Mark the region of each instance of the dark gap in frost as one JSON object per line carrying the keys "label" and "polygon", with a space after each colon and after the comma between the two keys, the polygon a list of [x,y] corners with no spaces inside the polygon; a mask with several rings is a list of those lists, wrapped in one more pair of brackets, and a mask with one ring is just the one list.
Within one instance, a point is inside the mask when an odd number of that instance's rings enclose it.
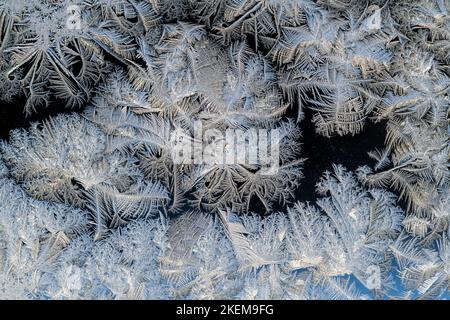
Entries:
{"label": "dark gap in frost", "polygon": [[22,128],[28,129],[33,122],[42,122],[42,121],[60,114],[75,112],[81,112],[81,109],[75,109],[66,108],[66,102],[63,100],[58,100],[50,99],[48,102],[48,106],[42,106],[38,107],[29,115],[25,114],[24,108],[26,101],[26,97],[22,96],[17,98],[10,102],[5,102],[0,100],[0,139],[9,139],[10,130]]}
{"label": "dark gap in frost", "polygon": [[304,164],[303,169],[304,177],[299,189],[295,191],[296,200],[314,202],[317,197],[315,190],[315,186],[322,176],[325,171],[333,172],[332,164],[341,164],[350,171],[355,171],[358,167],[366,165],[373,167],[375,161],[366,154],[375,149],[379,149],[383,148],[386,134],[386,122],[373,123],[368,118],[361,133],[355,135],[335,136],[329,138],[316,133],[314,124],[312,118],[314,112],[307,108],[304,111],[305,117],[299,124],[302,130],[302,149],[301,158],[307,158]]}

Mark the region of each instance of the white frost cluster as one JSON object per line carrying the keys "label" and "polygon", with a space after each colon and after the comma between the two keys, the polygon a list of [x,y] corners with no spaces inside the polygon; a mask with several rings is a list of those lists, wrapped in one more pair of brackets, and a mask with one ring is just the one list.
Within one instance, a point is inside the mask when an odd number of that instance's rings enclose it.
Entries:
{"label": "white frost cluster", "polygon": [[[38,201],[30,197],[9,178],[1,178],[0,197],[3,201],[0,209],[1,261],[0,288],[1,298],[76,299],[154,299],[181,298],[210,299],[229,298],[268,299],[355,298],[364,296],[354,284],[339,285],[338,276],[352,275],[364,284],[369,276],[368,267],[372,265],[383,266],[379,275],[384,285],[377,288],[381,293],[389,282],[389,249],[398,233],[403,212],[395,206],[393,194],[375,189],[365,191],[359,187],[354,176],[338,166],[333,174],[327,173],[320,182],[320,189],[325,195],[316,207],[299,202],[286,213],[279,213],[263,218],[257,215],[239,216],[229,210],[220,210],[215,218],[209,213],[191,212],[170,221],[162,216],[155,219],[139,218],[110,230],[100,239],[95,240],[90,227],[95,221],[94,213],[65,205]],[[340,208],[337,203],[346,204]]]}

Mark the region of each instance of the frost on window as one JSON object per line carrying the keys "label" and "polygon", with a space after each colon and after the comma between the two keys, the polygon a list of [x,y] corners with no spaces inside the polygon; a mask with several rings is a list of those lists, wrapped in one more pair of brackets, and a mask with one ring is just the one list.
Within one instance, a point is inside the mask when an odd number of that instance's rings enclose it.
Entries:
{"label": "frost on window", "polygon": [[[354,177],[342,167],[335,167],[335,175],[325,174],[319,187],[324,194],[317,207],[299,202],[285,213],[279,213],[263,218],[257,215],[238,215],[230,209],[220,210],[215,218],[209,213],[193,211],[171,221],[161,216],[156,218],[142,217],[119,227],[106,229],[102,238],[93,238],[91,224],[97,218],[86,211],[38,201],[28,196],[10,180],[3,179],[0,194],[5,202],[1,209],[4,262],[15,273],[5,273],[3,285],[8,290],[8,282],[19,276],[28,281],[32,281],[34,259],[39,259],[43,265],[52,263],[52,272],[38,271],[41,278],[50,280],[34,283],[34,287],[22,287],[16,297],[24,297],[32,290],[42,297],[67,298],[142,298],[146,299],[179,298],[233,298],[259,299],[312,298],[310,289],[320,284],[323,291],[313,293],[323,298],[338,288],[350,296],[352,290],[338,280],[340,276],[352,275],[360,285],[383,292],[383,287],[373,288],[367,281],[369,266],[381,267],[380,277],[388,277],[387,253],[399,231],[402,211],[394,205],[395,198],[390,193],[376,189],[365,190],[359,187]],[[44,246],[37,257],[31,255],[33,244],[47,238],[49,249]],[[30,256],[14,257],[16,246],[21,246],[30,251]],[[102,197],[114,207],[113,200]],[[32,229],[27,225],[34,220]]]}
{"label": "frost on window", "polygon": [[22,185],[25,190],[37,199],[66,202],[76,205],[81,206],[83,201],[81,194],[83,189],[88,190],[97,185],[103,184],[123,190],[129,188],[136,176],[136,170],[132,159],[120,159],[114,155],[106,157],[102,153],[105,147],[106,137],[99,129],[76,114],[68,114],[52,118],[41,124],[33,123],[29,132],[19,130],[11,131],[10,144],[2,144],[1,151],[5,160],[11,167],[11,173]]}
{"label": "frost on window", "polygon": [[[0,115],[2,134],[0,142],[0,299],[15,299],[449,299],[450,175],[449,167],[450,57],[450,3],[445,0],[398,1],[338,0],[111,0],[94,1],[0,0]],[[355,153],[344,145],[367,146]],[[369,129],[375,125],[384,136],[375,136]],[[319,140],[331,146],[322,150]]]}

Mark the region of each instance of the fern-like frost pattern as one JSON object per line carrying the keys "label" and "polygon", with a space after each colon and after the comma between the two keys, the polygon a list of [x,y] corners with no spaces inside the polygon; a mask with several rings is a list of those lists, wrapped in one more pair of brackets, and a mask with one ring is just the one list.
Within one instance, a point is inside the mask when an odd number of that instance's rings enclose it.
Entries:
{"label": "fern-like frost pattern", "polygon": [[[43,114],[47,106],[57,106],[62,113],[11,131],[7,139],[0,141],[0,299],[449,299],[450,282],[450,173],[449,169],[450,59],[450,0],[393,1],[367,0],[116,0],[92,1],[0,0],[0,106],[15,104],[28,116]],[[369,122],[382,125],[386,133],[384,147],[369,151],[370,163],[352,169],[344,163],[335,163],[316,180],[314,200],[308,202],[295,199],[302,193],[305,163],[302,131],[309,120],[317,135],[327,138],[342,136],[362,137]],[[266,134],[266,157],[251,158],[254,146],[261,153],[261,134]],[[236,158],[225,158],[236,150]]]}

